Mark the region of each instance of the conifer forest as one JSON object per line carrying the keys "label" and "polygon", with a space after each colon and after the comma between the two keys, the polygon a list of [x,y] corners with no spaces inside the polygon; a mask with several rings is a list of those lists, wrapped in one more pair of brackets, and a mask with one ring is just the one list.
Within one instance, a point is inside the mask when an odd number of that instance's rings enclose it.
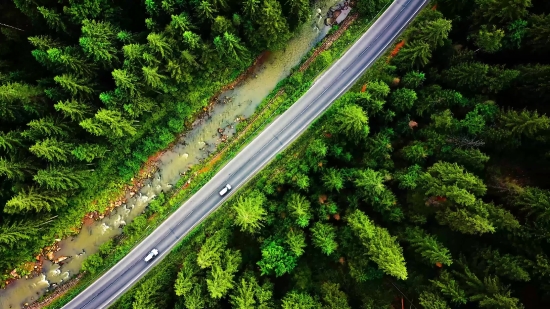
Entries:
{"label": "conifer forest", "polygon": [[[358,309],[422,308],[541,309],[550,307],[550,117],[550,2],[545,0],[436,0],[423,9],[388,52],[304,134],[237,193],[174,252],[112,306],[117,309],[211,308]],[[313,2],[306,0],[58,0],[13,0],[0,3],[0,271],[11,270],[60,235],[67,235],[72,223],[88,211],[87,206],[110,180],[129,181],[151,153],[166,147],[185,126],[185,121],[204,106],[215,92],[245,69],[261,51],[282,49],[295,30],[307,19]],[[357,0],[353,5],[359,14],[370,16],[389,2],[382,0]],[[93,273],[92,257],[83,267]],[[301,84],[299,73],[290,82]]]}

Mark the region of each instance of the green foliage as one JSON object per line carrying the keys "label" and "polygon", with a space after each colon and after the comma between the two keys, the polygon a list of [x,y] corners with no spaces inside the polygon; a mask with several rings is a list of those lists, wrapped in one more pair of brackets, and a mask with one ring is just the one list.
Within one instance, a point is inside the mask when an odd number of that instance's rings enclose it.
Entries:
{"label": "green foliage", "polygon": [[337,249],[338,245],[335,240],[336,236],[336,228],[328,224],[317,222],[310,228],[312,235],[312,241],[315,247],[320,248],[324,254],[329,255],[333,253]]}
{"label": "green foliage", "polygon": [[261,250],[262,258],[257,264],[260,268],[262,275],[266,275],[275,274],[276,277],[279,277],[285,274],[289,273],[295,268],[297,263],[297,259],[296,255],[288,250],[281,244],[275,241],[267,239],[262,245]]}
{"label": "green foliage", "polygon": [[550,119],[545,115],[539,115],[536,111],[532,111],[523,110],[519,112],[512,110],[508,110],[500,115],[500,117],[504,127],[508,128],[513,134],[522,135],[532,138],[536,135],[541,131],[549,130],[550,126]]}
{"label": "green foliage", "polygon": [[241,231],[245,231],[249,233],[257,232],[263,225],[261,222],[265,220],[266,212],[262,206],[266,197],[259,191],[255,191],[245,198],[240,196],[233,207],[236,215],[235,222],[241,229]]}
{"label": "green foliage", "polygon": [[446,271],[442,271],[439,276],[436,280],[430,280],[435,287],[440,290],[442,294],[450,298],[451,302],[458,304],[467,304],[467,298],[464,290],[459,286],[458,282],[454,279],[450,273]]}
{"label": "green foliage", "polygon": [[418,227],[413,228],[407,228],[406,232],[406,236],[407,240],[415,250],[418,253],[422,256],[425,261],[432,265],[439,263],[449,266],[452,264],[452,258],[450,253],[448,249],[443,246],[436,238],[428,234],[424,231]]}
{"label": "green foliage", "polygon": [[292,193],[289,197],[288,203],[288,207],[290,211],[291,216],[295,219],[296,224],[301,227],[305,227],[309,225],[309,220],[311,220],[312,216],[310,208],[311,204],[306,198],[296,193]]}
{"label": "green foliage", "polygon": [[475,13],[481,16],[479,17],[485,19],[491,22],[500,22],[502,23],[511,21],[516,20],[523,17],[528,13],[527,10],[531,5],[531,0],[509,0],[505,1],[489,0],[475,0],[478,7]]}
{"label": "green foliage", "polygon": [[86,271],[92,274],[96,274],[97,272],[101,270],[103,259],[100,254],[97,253],[90,256],[83,262],[82,269],[84,271]]}
{"label": "green foliage", "polygon": [[337,110],[333,118],[333,122],[335,130],[344,134],[351,135],[359,139],[363,138],[367,136],[369,132],[368,121],[368,117],[360,106],[353,104],[347,104],[337,109]]}
{"label": "green foliage", "polygon": [[414,89],[418,88],[422,85],[426,78],[424,73],[419,71],[408,71],[403,77],[402,81],[403,86],[407,88]]}
{"label": "green foliage", "polygon": [[405,261],[402,253],[402,249],[398,244],[395,237],[392,237],[386,229],[375,226],[365,214],[358,210],[348,216],[348,224],[359,238],[363,241],[363,245],[367,248],[369,257],[381,269],[387,274],[391,275],[403,280],[407,279],[408,274],[405,265]]}
{"label": "green foliage", "polygon": [[424,291],[420,294],[419,299],[419,303],[426,309],[448,309],[449,307],[444,299],[439,295],[438,294],[426,291]]}
{"label": "green foliage", "polygon": [[340,285],[336,283],[326,282],[321,285],[322,302],[323,300],[324,306],[321,308],[332,309],[349,309],[351,308],[348,303],[347,296],[345,293],[340,290]]}
{"label": "green foliage", "polygon": [[394,107],[396,111],[400,112],[404,112],[410,110],[413,106],[417,98],[416,92],[413,90],[405,88],[401,88],[391,93],[390,100],[392,106]]}
{"label": "green foliage", "polygon": [[486,25],[483,25],[479,31],[474,37],[475,42],[478,47],[485,52],[490,53],[494,53],[500,50],[502,46],[502,41],[505,35],[504,30],[498,29],[493,25],[493,29],[488,29]]}
{"label": "green foliage", "polygon": [[226,250],[220,260],[216,261],[213,265],[208,277],[206,280],[207,284],[207,288],[212,298],[217,299],[224,297],[234,286],[234,277],[239,268],[239,264],[241,263],[241,256],[239,251]]}
{"label": "green foliage", "polygon": [[296,291],[291,291],[285,295],[285,296],[282,300],[281,308],[286,309],[310,309],[321,308],[321,304],[315,299],[306,293],[300,293]]}
{"label": "green foliage", "polygon": [[33,179],[41,186],[46,188],[60,191],[61,190],[72,190],[81,188],[85,186],[85,182],[88,175],[88,171],[77,171],[70,168],[60,167],[52,167],[47,170],[39,170]]}

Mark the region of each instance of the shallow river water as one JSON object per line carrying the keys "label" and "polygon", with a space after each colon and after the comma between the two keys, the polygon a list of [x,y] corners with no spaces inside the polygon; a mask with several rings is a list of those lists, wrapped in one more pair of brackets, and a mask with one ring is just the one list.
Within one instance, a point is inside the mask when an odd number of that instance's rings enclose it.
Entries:
{"label": "shallow river water", "polygon": [[[20,279],[8,285],[6,289],[0,291],[0,309],[22,309],[26,303],[30,304],[52,288],[78,273],[85,258],[97,252],[100,245],[122,233],[122,226],[141,214],[155,196],[170,189],[188,169],[190,165],[196,164],[216,148],[216,144],[221,143],[217,128],[225,128],[224,134],[230,137],[234,134],[237,118],[241,116],[247,117],[251,116],[260,102],[273,90],[277,83],[288,75],[292,67],[298,64],[301,58],[318,42],[327,34],[331,27],[323,25],[327,10],[339,0],[322,0],[312,11],[311,21],[305,24],[299,32],[288,44],[284,50],[271,53],[266,61],[245,81],[233,90],[221,94],[220,98],[232,98],[224,103],[216,104],[209,117],[199,121],[194,128],[181,137],[174,147],[164,153],[160,158],[159,169],[151,179],[146,180],[139,193],[132,196],[128,195],[126,203],[112,211],[110,215],[88,226],[84,226],[78,235],[60,241],[60,250],[55,253],[55,258],[67,257],[61,266],[45,260],[42,275],[29,279]],[[337,20],[341,21],[348,14],[349,10],[344,10]],[[317,12],[321,8],[322,18]]]}

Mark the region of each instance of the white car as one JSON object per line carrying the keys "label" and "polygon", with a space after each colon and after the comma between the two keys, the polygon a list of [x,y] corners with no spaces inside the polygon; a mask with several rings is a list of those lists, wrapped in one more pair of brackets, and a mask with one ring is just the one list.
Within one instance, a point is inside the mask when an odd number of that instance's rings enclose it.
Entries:
{"label": "white car", "polygon": [[226,184],[226,185],[219,193],[220,196],[224,196],[228,191],[232,189],[231,185],[230,184]]}
{"label": "white car", "polygon": [[152,249],[149,253],[145,258],[144,260],[145,262],[149,262],[154,257],[158,255],[159,251],[156,249]]}

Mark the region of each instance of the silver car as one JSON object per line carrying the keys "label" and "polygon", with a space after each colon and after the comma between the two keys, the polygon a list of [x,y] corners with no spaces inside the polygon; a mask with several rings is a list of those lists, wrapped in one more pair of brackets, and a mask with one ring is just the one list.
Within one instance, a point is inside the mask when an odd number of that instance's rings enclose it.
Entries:
{"label": "silver car", "polygon": [[159,251],[156,249],[152,249],[149,253],[144,259],[145,262],[149,262],[154,257],[158,255]]}
{"label": "silver car", "polygon": [[227,192],[231,190],[232,188],[230,184],[226,184],[226,185],[219,193],[220,196],[224,196]]}

